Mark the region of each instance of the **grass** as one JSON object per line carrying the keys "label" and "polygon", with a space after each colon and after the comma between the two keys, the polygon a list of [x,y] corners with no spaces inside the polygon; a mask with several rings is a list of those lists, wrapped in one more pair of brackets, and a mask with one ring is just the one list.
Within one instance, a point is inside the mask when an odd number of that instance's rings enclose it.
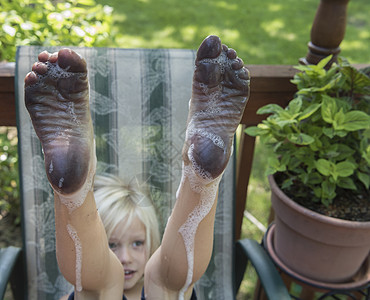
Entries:
{"label": "grass", "polygon": [[[250,180],[248,187],[247,204],[246,209],[266,227],[268,226],[268,221],[270,210],[270,190],[267,178],[265,175],[265,170],[267,166],[265,158],[266,150],[257,138]],[[246,272],[238,294],[238,300],[247,299],[252,299],[255,287],[257,276],[253,268],[249,267]],[[245,218],[242,225],[242,233],[241,238],[248,238],[261,241],[264,233],[260,230],[252,222]]]}
{"label": "grass", "polygon": [[[126,48],[183,48],[196,49],[203,39],[211,33],[220,36],[223,42],[236,49],[239,56],[248,64],[297,64],[299,58],[304,57],[307,51],[307,43],[310,39],[310,29],[320,0],[269,0],[232,0],[228,1],[220,0],[211,1],[199,0],[133,0],[129,1],[113,0],[97,0],[98,3],[110,5],[114,8],[114,33],[116,38],[111,45]],[[370,20],[367,15],[370,10],[370,0],[351,0],[348,6],[348,15],[345,40],[341,44],[342,54],[353,63],[370,63]],[[270,207],[268,182],[264,172],[266,165],[263,147],[258,142],[249,187],[247,209],[266,226]],[[238,299],[248,299],[252,298],[256,277],[252,270],[248,270],[238,295]],[[242,236],[260,240],[263,234],[249,220],[245,220],[242,229]]]}
{"label": "grass", "polygon": [[[196,49],[200,43],[207,35],[214,34],[220,36],[223,42],[237,49],[239,55],[247,64],[296,64],[299,58],[305,56],[307,51],[307,43],[310,39],[310,29],[318,4],[320,0],[276,0],[272,1],[262,0],[232,0],[228,1],[220,0],[211,1],[199,0],[133,0],[129,1],[113,0],[97,0],[98,3],[111,5],[114,9],[115,33],[117,37],[111,45],[127,48],[187,48]],[[366,0],[354,0],[349,2],[347,33],[342,45],[342,55],[346,56],[352,63],[365,62],[370,62],[370,20],[367,15],[370,10],[370,2]]]}

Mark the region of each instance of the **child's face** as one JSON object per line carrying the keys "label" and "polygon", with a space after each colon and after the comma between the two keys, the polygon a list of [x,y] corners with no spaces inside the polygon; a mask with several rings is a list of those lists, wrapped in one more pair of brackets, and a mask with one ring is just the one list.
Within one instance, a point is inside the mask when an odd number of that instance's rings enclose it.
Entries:
{"label": "child's face", "polygon": [[128,290],[134,287],[140,280],[143,277],[145,266],[149,258],[149,254],[147,250],[146,239],[146,232],[144,224],[136,216],[133,221],[124,233],[121,229],[124,228],[124,221],[118,224],[111,236],[109,240],[109,246],[116,255],[124,267],[125,277],[124,290]]}

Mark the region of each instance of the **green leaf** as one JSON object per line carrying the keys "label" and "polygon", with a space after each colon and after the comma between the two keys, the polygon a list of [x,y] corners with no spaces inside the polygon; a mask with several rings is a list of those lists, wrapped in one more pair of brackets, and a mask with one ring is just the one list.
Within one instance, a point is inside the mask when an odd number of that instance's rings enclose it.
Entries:
{"label": "green leaf", "polygon": [[316,185],[321,183],[322,181],[322,176],[316,172],[314,172],[309,174],[308,173],[307,183],[311,185]]}
{"label": "green leaf", "polygon": [[317,65],[317,69],[324,69],[328,63],[329,63],[333,56],[334,55],[330,55],[324,58],[320,61],[319,62]]}
{"label": "green leaf", "polygon": [[268,174],[273,174],[277,172],[282,172],[286,170],[286,166],[285,165],[281,165],[280,162],[276,156],[272,156],[268,158],[268,171],[267,169]]}
{"label": "green leaf", "polygon": [[286,125],[293,124],[297,123],[297,120],[291,119],[277,119],[276,121],[275,119],[275,124],[279,126],[281,129],[285,127]]}
{"label": "green leaf", "polygon": [[321,200],[324,205],[328,205],[331,204],[333,197],[334,199],[336,195],[335,191],[336,187],[336,185],[328,180],[325,180],[321,185],[322,191]]}
{"label": "green leaf", "polygon": [[320,136],[322,135],[316,135],[312,136],[314,137],[314,142],[310,144],[309,143],[310,150],[314,151],[312,152],[320,151],[322,147],[322,139],[324,139]]}
{"label": "green leaf", "polygon": [[341,75],[342,74],[337,74],[331,78],[330,77],[326,75],[326,78],[322,78],[324,79],[322,81],[324,82],[329,79],[331,79],[330,81],[322,86],[317,87],[315,86],[314,86],[310,88],[309,89],[310,92],[329,93],[330,93],[330,91],[339,86],[342,84],[343,78]]}
{"label": "green leaf", "polygon": [[342,177],[338,179],[337,184],[340,187],[345,189],[356,190],[357,188],[353,181],[350,177]]}
{"label": "green leaf", "polygon": [[94,1],[90,0],[78,0],[78,4],[89,6],[91,6],[95,4]]}
{"label": "green leaf", "polygon": [[281,187],[283,190],[288,188],[292,186],[293,184],[293,178],[289,177],[288,179],[284,180],[281,186]]}
{"label": "green leaf", "polygon": [[323,132],[327,137],[332,138],[335,136],[335,132],[334,128],[330,127],[328,128],[326,127],[322,129]]}
{"label": "green leaf", "polygon": [[334,117],[333,126],[336,131],[339,130],[344,130],[345,128],[344,124],[345,122],[345,115],[342,108],[334,115]]}
{"label": "green leaf", "polygon": [[300,121],[306,119],[316,112],[321,106],[321,104],[311,104],[313,105],[309,105],[301,114],[298,119]]}
{"label": "green leaf", "polygon": [[287,138],[291,142],[298,145],[308,145],[314,142],[314,138],[306,134],[302,133],[291,133],[293,134],[289,134]]}
{"label": "green leaf", "polygon": [[[319,186],[315,186],[313,189],[314,194],[316,198],[321,199],[322,191],[321,185],[317,185]],[[315,201],[313,202],[317,202],[319,201]]]}
{"label": "green leaf", "polygon": [[294,67],[294,68],[302,72],[310,71],[311,69],[311,65],[297,65],[295,66]]}
{"label": "green leaf", "polygon": [[344,130],[336,130],[335,133],[336,135],[342,138],[346,136],[348,132]]}
{"label": "green leaf", "polygon": [[370,166],[370,145],[368,145],[362,152],[362,159],[363,157]]}
{"label": "green leaf", "polygon": [[339,177],[346,177],[351,176],[356,168],[356,165],[348,161],[344,161],[335,165],[335,170]]}
{"label": "green leaf", "polygon": [[271,114],[278,113],[284,110],[282,107],[276,104],[269,104],[262,107],[257,110],[257,114]]}
{"label": "green leaf", "polygon": [[287,111],[288,111],[290,115],[294,115],[299,113],[301,109],[302,105],[302,101],[301,97],[297,97],[290,101],[288,106],[287,107]]}
{"label": "green leaf", "polygon": [[322,175],[326,176],[330,176],[332,172],[333,166],[333,165],[330,161],[323,159],[318,159],[315,164],[317,169]]}
{"label": "green leaf", "polygon": [[359,172],[356,172],[356,174],[358,178],[364,185],[368,190],[370,187],[370,175],[362,172],[357,171]]}
{"label": "green leaf", "polygon": [[346,159],[351,156],[355,153],[355,150],[348,146],[344,144],[337,144],[338,148],[337,149],[337,156],[333,157],[338,161]]}
{"label": "green leaf", "polygon": [[326,158],[331,159],[337,157],[339,155],[338,148],[339,144],[330,144],[326,149],[325,153],[322,154],[324,154]]}
{"label": "green leaf", "polygon": [[330,124],[332,124],[333,123],[335,119],[335,115],[337,114],[338,110],[335,100],[331,97],[323,94],[322,99],[321,114],[324,121]]}
{"label": "green leaf", "polygon": [[355,131],[370,128],[370,116],[364,112],[360,111],[351,111],[345,114],[344,113],[344,117],[343,124],[342,125],[344,130],[351,131]]}
{"label": "green leaf", "polygon": [[258,136],[260,134],[261,130],[261,129],[256,126],[252,126],[247,128],[243,131],[247,134],[251,136]]}
{"label": "green leaf", "polygon": [[354,67],[348,64],[342,67],[341,72],[346,75],[349,81],[349,87],[353,88],[352,92],[356,92],[360,93],[364,91],[364,89],[368,89],[370,85],[370,77],[369,77],[364,73],[358,70]]}
{"label": "green leaf", "polygon": [[287,167],[288,165],[289,167],[290,161],[293,158],[289,155],[282,155],[280,158],[280,166],[284,166],[285,170]]}

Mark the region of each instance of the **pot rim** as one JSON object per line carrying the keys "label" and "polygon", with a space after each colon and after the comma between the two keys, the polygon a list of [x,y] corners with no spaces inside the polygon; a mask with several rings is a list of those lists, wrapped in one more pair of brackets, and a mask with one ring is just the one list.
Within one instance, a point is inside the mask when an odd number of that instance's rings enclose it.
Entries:
{"label": "pot rim", "polygon": [[330,224],[336,226],[340,225],[342,227],[353,228],[353,227],[365,229],[370,229],[370,221],[354,221],[346,220],[338,218],[326,216],[311,210],[299,204],[287,196],[280,188],[277,184],[275,180],[274,175],[268,175],[268,179],[271,187],[278,195],[285,204],[293,209],[298,211],[310,219],[314,219],[322,223]]}

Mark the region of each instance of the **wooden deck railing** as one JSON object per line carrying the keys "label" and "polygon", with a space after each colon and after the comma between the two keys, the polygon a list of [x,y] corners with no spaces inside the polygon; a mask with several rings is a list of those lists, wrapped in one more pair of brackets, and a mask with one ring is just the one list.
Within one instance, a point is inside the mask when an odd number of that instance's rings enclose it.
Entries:
{"label": "wooden deck railing", "polygon": [[15,67],[15,63],[0,63],[0,126],[16,126],[15,91],[14,83]]}

